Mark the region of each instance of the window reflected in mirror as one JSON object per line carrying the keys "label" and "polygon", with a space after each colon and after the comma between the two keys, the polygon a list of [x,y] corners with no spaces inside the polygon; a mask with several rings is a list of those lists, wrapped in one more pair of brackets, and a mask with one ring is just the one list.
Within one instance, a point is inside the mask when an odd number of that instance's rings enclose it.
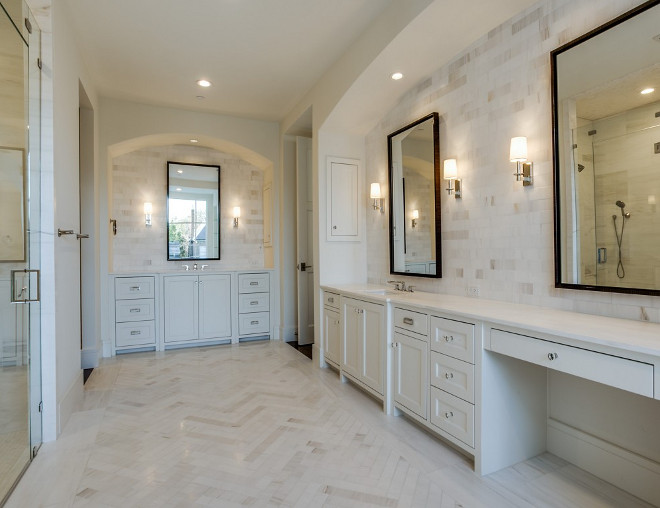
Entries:
{"label": "window reflected in mirror", "polygon": [[167,201],[168,233],[168,260],[216,260],[220,259],[220,218],[219,214],[220,166],[191,164],[175,162],[168,162],[168,197]]}

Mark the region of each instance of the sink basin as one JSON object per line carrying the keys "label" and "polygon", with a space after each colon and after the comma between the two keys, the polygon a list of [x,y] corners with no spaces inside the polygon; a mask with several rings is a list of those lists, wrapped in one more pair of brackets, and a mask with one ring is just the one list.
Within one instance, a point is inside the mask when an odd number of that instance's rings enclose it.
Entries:
{"label": "sink basin", "polygon": [[359,291],[369,294],[373,294],[389,296],[397,296],[409,294],[409,293],[402,291],[391,289],[383,289],[380,288],[376,289],[364,289]]}

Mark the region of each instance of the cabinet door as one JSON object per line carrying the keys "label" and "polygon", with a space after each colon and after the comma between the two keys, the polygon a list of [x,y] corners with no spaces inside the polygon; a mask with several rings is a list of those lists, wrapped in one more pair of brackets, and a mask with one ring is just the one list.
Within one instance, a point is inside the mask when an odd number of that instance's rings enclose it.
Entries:
{"label": "cabinet door", "polygon": [[358,160],[329,157],[327,170],[328,174],[327,183],[327,225],[328,229],[327,240],[352,241],[359,240],[359,233],[358,229],[359,215],[358,199],[359,193],[359,164]]}
{"label": "cabinet door", "polygon": [[324,313],[324,358],[336,364],[339,364],[339,348],[340,342],[339,338],[340,332],[340,327],[339,312],[325,308]]}
{"label": "cabinet door", "polygon": [[361,330],[359,358],[360,362],[360,380],[377,392],[383,395],[384,377],[384,335],[385,331],[384,326],[384,309],[382,305],[373,304],[365,302],[361,302],[361,311],[358,315],[362,320]]}
{"label": "cabinet door", "polygon": [[231,337],[231,279],[230,275],[206,275],[204,276],[199,276],[199,339],[205,339]]}
{"label": "cabinet door", "polygon": [[426,342],[397,333],[394,335],[394,401],[423,418],[427,419],[427,407],[429,378],[428,377],[428,346]]}
{"label": "cabinet door", "polygon": [[198,322],[197,318],[198,298],[198,276],[169,276],[164,278],[164,342],[187,341],[198,339]]}
{"label": "cabinet door", "polygon": [[342,299],[342,339],[341,370],[357,378],[360,378],[359,359],[359,344],[363,341],[364,333],[364,321],[359,313],[361,310],[359,301],[348,299]]}

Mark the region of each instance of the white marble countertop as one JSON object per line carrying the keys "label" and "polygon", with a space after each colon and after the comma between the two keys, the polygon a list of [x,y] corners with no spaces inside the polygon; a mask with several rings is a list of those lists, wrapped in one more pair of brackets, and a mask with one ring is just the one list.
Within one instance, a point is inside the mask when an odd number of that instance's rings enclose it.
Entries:
{"label": "white marble countertop", "polygon": [[322,289],[351,295],[357,298],[379,302],[414,306],[428,311],[446,312],[468,319],[488,322],[490,324],[522,329],[594,344],[655,357],[656,360],[660,359],[660,324],[599,316],[543,307],[476,298],[421,292],[410,293],[393,290],[391,286],[367,284],[325,285]]}

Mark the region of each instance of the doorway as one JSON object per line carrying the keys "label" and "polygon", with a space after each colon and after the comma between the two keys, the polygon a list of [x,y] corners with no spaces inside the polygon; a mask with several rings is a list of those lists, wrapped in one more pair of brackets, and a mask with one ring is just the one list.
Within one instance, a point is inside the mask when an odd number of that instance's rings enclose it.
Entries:
{"label": "doorway", "polygon": [[312,142],[310,138],[298,136],[296,140],[296,184],[297,206],[296,228],[297,232],[297,283],[298,347],[314,344],[314,285],[313,262],[313,199],[311,171],[312,167]]}

